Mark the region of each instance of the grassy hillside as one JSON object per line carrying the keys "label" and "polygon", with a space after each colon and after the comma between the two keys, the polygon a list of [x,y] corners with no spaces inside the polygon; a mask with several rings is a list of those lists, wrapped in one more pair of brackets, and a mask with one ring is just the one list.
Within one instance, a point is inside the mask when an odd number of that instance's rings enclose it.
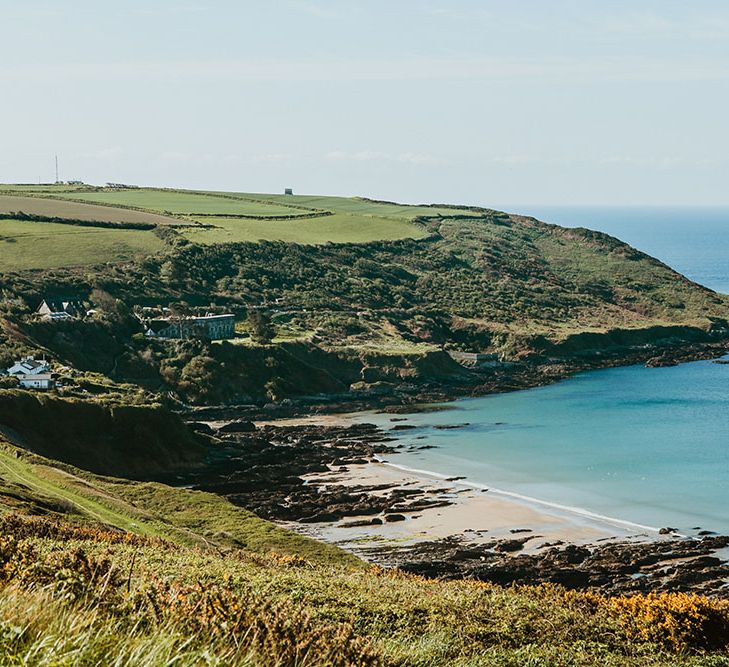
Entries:
{"label": "grassy hillside", "polygon": [[133,209],[110,206],[101,206],[70,201],[61,201],[56,198],[51,199],[38,196],[17,196],[0,194],[0,214],[22,213],[61,219],[83,221],[99,221],[115,223],[138,223],[154,225],[159,224],[176,224],[176,220],[170,217]]}
{"label": "grassy hillside", "polygon": [[278,220],[274,221],[227,218],[215,218],[213,222],[208,218],[195,218],[199,221],[212,224],[212,228],[191,228],[184,230],[183,236],[192,242],[208,245],[231,243],[267,241],[279,241],[307,245],[314,245],[330,243],[365,243],[374,240],[395,240],[408,237],[419,238],[426,236],[425,230],[419,229],[404,220],[389,219],[337,213],[327,216],[302,219]]}
{"label": "grassy hillside", "polygon": [[96,402],[61,398],[57,396],[16,390],[0,390],[0,430],[14,434],[25,447],[52,458],[103,474],[115,474],[140,479],[149,479],[162,472],[168,472],[201,463],[206,451],[203,443],[194,438],[177,416],[156,405],[123,405],[107,406]]}
{"label": "grassy hillside", "polygon": [[507,589],[475,582],[438,582],[369,566],[338,549],[283,530],[213,495],[156,484],[99,477],[21,450],[0,436],[0,651],[4,664],[163,664],[356,666],[478,666],[483,665],[718,666],[728,664],[729,610],[727,603],[688,595],[659,595],[609,599],[548,586]]}
{"label": "grassy hillside", "polygon": [[714,667],[727,664],[726,647],[729,610],[726,603],[683,595],[607,599],[594,595],[566,592],[556,587],[506,589],[472,582],[437,582],[349,563],[325,564],[297,556],[270,553],[263,555],[241,548],[225,550],[187,546],[153,537],[9,515],[0,521],[0,626],[0,653],[8,664],[265,665],[324,667],[349,666],[560,666],[564,665]]}
{"label": "grassy hillside", "polygon": [[119,206],[131,206],[155,211],[189,215],[197,213],[216,215],[230,215],[273,216],[302,214],[301,209],[259,199],[179,191],[143,189],[131,189],[129,190],[103,190],[92,192],[78,192],[64,193],[57,196],[80,201],[109,204]]}
{"label": "grassy hillside", "polygon": [[[135,336],[140,326],[128,316],[131,307],[182,302],[204,309],[214,306],[237,313],[241,327],[250,308],[269,310],[284,337],[305,342],[348,359],[359,354],[359,368],[369,363],[362,354],[391,355],[381,366],[418,366],[421,353],[441,348],[488,352],[513,360],[651,345],[657,347],[719,338],[729,333],[729,298],[690,282],[660,262],[607,235],[583,229],[569,229],[487,209],[440,206],[411,206],[354,198],[55,186],[5,187],[0,196],[21,196],[41,203],[49,215],[66,206],[93,206],[112,213],[127,209],[134,214],[160,216],[167,221],[150,229],[122,229],[37,220],[0,220],[1,308],[7,319],[0,329],[0,354],[7,358],[21,350],[46,351],[76,366],[155,389],[176,391],[185,400],[235,400],[316,393],[335,386],[344,392],[349,385],[339,373],[331,382],[328,358],[310,374],[317,382],[306,382],[294,393],[293,378],[303,376],[263,345],[253,356],[237,338],[233,350],[206,345],[156,344]],[[47,294],[75,294],[86,300],[96,287],[120,300],[111,314],[91,299],[88,303],[103,312],[91,321],[43,327],[32,321],[31,312]],[[248,369],[252,384],[222,371],[221,358],[232,368]],[[413,375],[386,372],[387,381],[405,381]],[[410,365],[402,361],[407,353],[416,360]],[[204,388],[226,386],[226,392]]]}
{"label": "grassy hillside", "polygon": [[217,550],[245,548],[249,552],[264,554],[272,552],[291,557],[305,557],[314,563],[363,567],[359,560],[333,546],[320,543],[280,528],[244,509],[231,504],[217,495],[150,482],[137,482],[118,478],[102,477],[33,453],[10,442],[16,435],[0,433],[0,515],[11,512],[34,516],[40,515],[60,518],[78,525],[101,525],[143,536],[168,540],[184,546]]}

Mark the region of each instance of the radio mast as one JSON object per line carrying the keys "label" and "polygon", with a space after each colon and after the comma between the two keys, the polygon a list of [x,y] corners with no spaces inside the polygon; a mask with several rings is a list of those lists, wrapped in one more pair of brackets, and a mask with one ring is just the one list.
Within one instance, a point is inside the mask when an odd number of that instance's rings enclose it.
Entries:
{"label": "radio mast", "polygon": [[57,154],[56,153],[55,158],[55,183],[58,184],[59,182],[58,158]]}

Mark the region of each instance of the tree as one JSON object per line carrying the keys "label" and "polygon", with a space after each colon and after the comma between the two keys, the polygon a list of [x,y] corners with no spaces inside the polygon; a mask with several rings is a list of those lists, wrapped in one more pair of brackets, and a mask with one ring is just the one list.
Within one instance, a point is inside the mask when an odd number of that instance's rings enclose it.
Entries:
{"label": "tree", "polygon": [[270,316],[267,312],[259,310],[250,310],[247,317],[251,338],[256,342],[262,344],[267,344],[272,341],[276,334],[276,330],[273,324]]}

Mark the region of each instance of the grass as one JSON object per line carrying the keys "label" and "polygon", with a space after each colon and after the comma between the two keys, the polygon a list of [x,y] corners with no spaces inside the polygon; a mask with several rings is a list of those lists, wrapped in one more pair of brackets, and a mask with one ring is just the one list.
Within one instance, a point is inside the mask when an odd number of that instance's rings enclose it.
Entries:
{"label": "grass", "polygon": [[131,209],[117,208],[109,206],[98,206],[70,201],[62,201],[37,197],[26,197],[0,194],[0,213],[16,213],[21,212],[28,214],[73,220],[110,222],[115,223],[173,224],[175,220],[165,216]]}
{"label": "grass", "polygon": [[61,522],[9,516],[0,521],[0,653],[6,664],[194,664],[304,667],[335,666],[428,667],[535,666],[719,667],[728,664],[729,603],[690,595],[672,594],[609,599],[550,586],[506,588],[469,581],[451,582],[432,581],[378,568],[320,564],[275,554],[258,555],[245,550],[195,549],[92,527],[75,527]]}
{"label": "grass", "polygon": [[217,495],[186,489],[178,489],[162,484],[136,482],[94,475],[22,450],[0,437],[0,512],[17,509],[19,505],[7,499],[20,496],[26,500],[20,505],[32,511],[34,497],[40,506],[53,504],[67,509],[77,520],[101,524],[148,537],[164,538],[191,547],[244,548],[257,553],[275,552],[291,556],[305,557],[314,562],[357,566],[361,561],[335,547],[321,544],[260,519],[250,512],[234,505]]}
{"label": "grass", "polygon": [[393,240],[407,238],[421,238],[427,235],[425,230],[405,221],[345,214],[336,214],[317,218],[309,218],[301,220],[281,220],[273,221],[245,220],[230,218],[200,218],[201,222],[214,225],[214,229],[207,228],[203,229],[188,228],[182,234],[192,242],[208,245],[224,243],[255,242],[263,240],[314,245],[329,243],[361,243],[378,240]]}
{"label": "grass", "polygon": [[0,665],[157,664],[303,667],[354,666],[404,667],[579,666],[726,667],[729,663],[729,602],[692,595],[672,594],[609,598],[548,586],[507,588],[471,581],[435,581],[371,566],[340,550],[280,528],[211,494],[157,484],[101,477],[37,456],[0,438]]}
{"label": "grass", "polygon": [[284,216],[307,213],[298,209],[274,203],[269,203],[248,199],[238,199],[228,197],[168,190],[140,189],[128,190],[103,190],[95,192],[79,192],[63,193],[58,195],[78,200],[123,206],[130,206],[154,211],[178,214],[188,214],[201,213],[220,215]]}
{"label": "grass", "polygon": [[341,197],[310,195],[281,195],[240,193],[239,195],[277,203],[289,203],[304,207],[334,211],[334,212],[374,216],[394,219],[411,220],[420,216],[426,217],[463,215],[471,217],[478,217],[482,214],[465,208],[409,205],[371,201],[356,197]]}
{"label": "grass", "polygon": [[153,232],[144,230],[94,228],[52,223],[11,220],[0,220],[0,265],[3,271],[17,271],[91,265],[109,262],[127,261],[161,251],[165,245]]}
{"label": "grass", "polygon": [[[727,318],[727,299],[692,284],[661,264],[608,237],[583,230],[544,225],[529,219],[486,211],[380,203],[357,198],[134,189],[120,190],[47,186],[43,192],[30,185],[37,195],[57,199],[26,198],[54,210],[54,206],[85,206],[66,199],[84,198],[109,205],[98,207],[109,214],[123,206],[142,207],[129,212],[141,215],[156,215],[168,209],[188,220],[177,232],[195,246],[165,245],[152,233],[139,230],[120,231],[9,221],[0,225],[0,261],[8,271],[127,261],[169,249],[163,265],[176,269],[161,281],[174,293],[199,302],[215,299],[279,304],[310,312],[331,306],[349,311],[400,309],[424,314],[440,310],[444,315],[425,339],[441,345],[451,316],[466,324],[459,345],[511,353],[530,344],[525,338],[543,336],[560,343],[577,333],[682,325],[707,328],[710,318]],[[248,219],[232,216],[290,214],[306,216],[321,210],[327,215],[294,219]],[[269,247],[245,247],[245,242],[278,241]],[[147,275],[145,285],[153,284],[159,276]]]}

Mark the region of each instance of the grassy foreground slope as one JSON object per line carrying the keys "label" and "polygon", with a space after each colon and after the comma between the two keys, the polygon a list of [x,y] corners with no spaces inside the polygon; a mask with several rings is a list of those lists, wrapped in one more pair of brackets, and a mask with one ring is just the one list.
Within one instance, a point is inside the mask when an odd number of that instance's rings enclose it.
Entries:
{"label": "grassy foreground slope", "polygon": [[214,496],[166,486],[97,477],[26,452],[3,440],[0,450],[0,664],[53,665],[80,664],[300,666],[515,666],[519,665],[692,666],[718,667],[729,664],[729,603],[679,594],[609,599],[548,586],[507,589],[479,583],[431,581],[367,565],[335,548],[286,532]]}
{"label": "grassy foreground slope", "polygon": [[307,558],[314,563],[360,567],[361,561],[335,547],[321,543],[285,530],[215,495],[186,489],[179,489],[153,482],[139,482],[95,475],[65,464],[31,453],[0,434],[0,513],[16,512],[22,514],[62,517],[71,523],[101,525],[147,537],[164,539],[182,545],[216,550],[244,548],[248,551],[260,554],[275,552],[283,556]]}

